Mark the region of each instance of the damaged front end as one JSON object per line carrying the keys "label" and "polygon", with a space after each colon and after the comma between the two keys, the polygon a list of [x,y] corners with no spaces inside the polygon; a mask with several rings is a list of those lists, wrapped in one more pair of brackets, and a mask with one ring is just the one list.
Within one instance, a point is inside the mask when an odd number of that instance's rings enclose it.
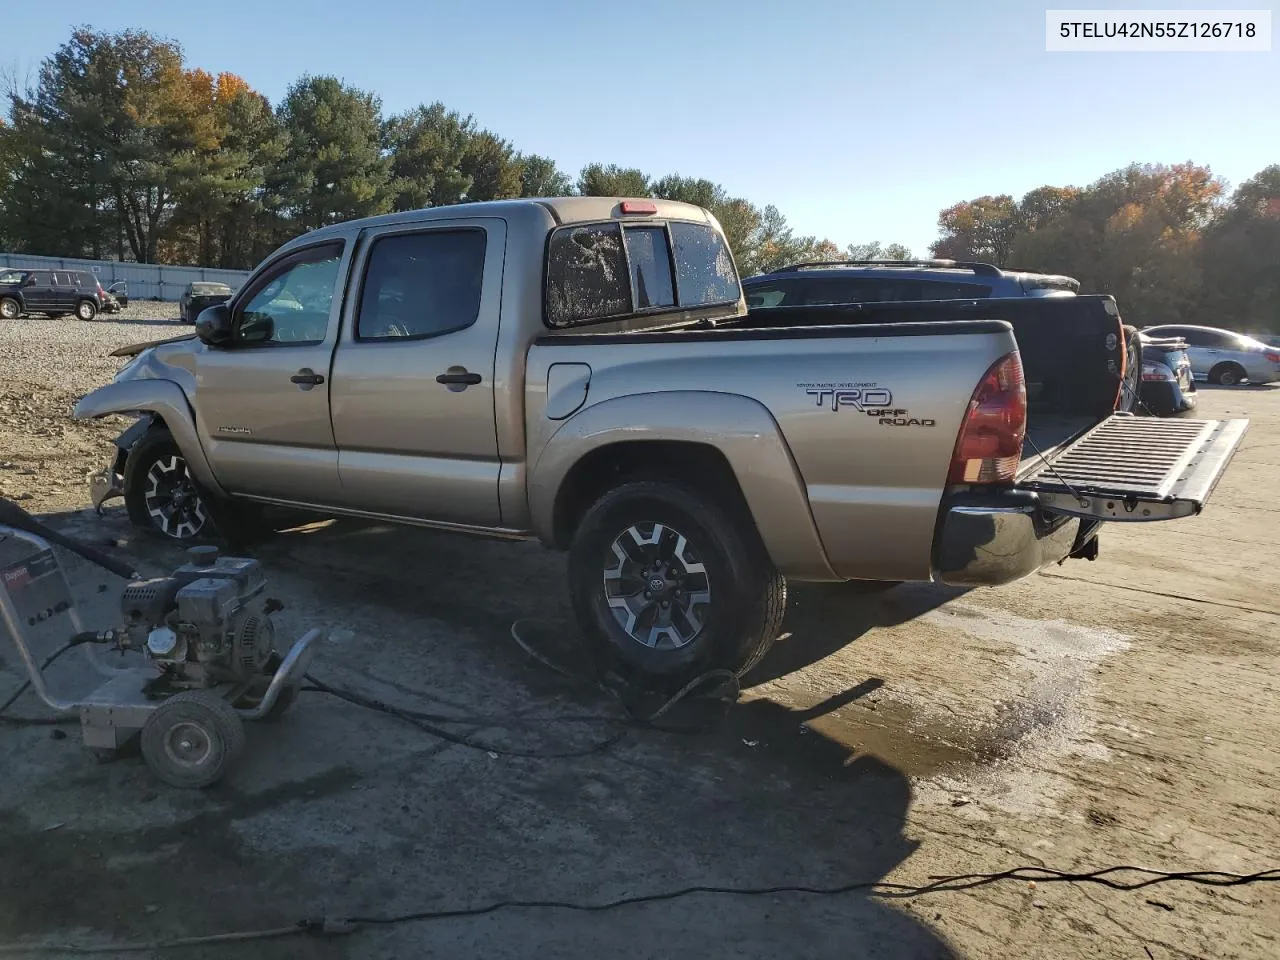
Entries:
{"label": "damaged front end", "polygon": [[152,414],[143,414],[127,429],[112,441],[116,449],[110,463],[89,477],[89,489],[91,501],[97,514],[101,515],[105,503],[112,499],[124,497],[124,471],[130,449],[150,428],[153,418]]}

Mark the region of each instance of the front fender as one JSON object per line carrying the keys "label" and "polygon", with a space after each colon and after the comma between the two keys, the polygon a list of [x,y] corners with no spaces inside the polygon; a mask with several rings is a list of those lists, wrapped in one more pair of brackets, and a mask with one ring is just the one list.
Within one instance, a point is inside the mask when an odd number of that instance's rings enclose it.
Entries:
{"label": "front fender", "polygon": [[722,452],[734,473],[770,557],[782,573],[802,580],[839,581],[829,563],[808,504],[804,483],[774,417],[760,402],[740,395],[695,391],[673,391],[615,397],[590,406],[569,418],[548,439],[532,464],[528,484],[531,520],[543,541],[551,542],[557,496],[574,466],[586,455],[612,444],[639,441],[673,441],[703,444]]}
{"label": "front fender", "polygon": [[113,414],[150,412],[162,419],[182,453],[195,480],[213,494],[226,495],[214,476],[196,431],[194,413],[181,388],[172,381],[148,378],[144,380],[127,380],[107,385],[88,394],[78,402],[72,416],[78,420],[94,419]]}

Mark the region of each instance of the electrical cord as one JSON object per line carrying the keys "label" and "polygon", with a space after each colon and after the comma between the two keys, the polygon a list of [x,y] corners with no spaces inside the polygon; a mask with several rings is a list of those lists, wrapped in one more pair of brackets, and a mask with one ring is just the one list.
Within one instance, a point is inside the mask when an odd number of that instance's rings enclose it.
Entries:
{"label": "electrical cord", "polygon": [[[27,679],[21,683],[11,696],[0,707],[0,723],[18,726],[36,726],[59,725],[78,721],[73,717],[54,717],[40,718],[7,716],[3,714],[31,685],[31,680]],[[74,635],[71,640],[55,651],[41,664],[41,671],[47,668],[68,651],[83,644],[97,641],[97,634],[85,632]]]}
{"label": "electrical cord", "polygon": [[623,710],[624,716],[601,714],[569,715],[527,718],[504,716],[450,715],[398,707],[368,695],[331,685],[309,674],[305,678],[309,685],[299,688],[305,692],[320,692],[372,711],[387,714],[453,744],[496,755],[522,758],[559,759],[582,757],[602,752],[620,741],[628,731],[624,729],[585,748],[555,752],[527,751],[495,746],[445,729],[439,724],[458,724],[487,727],[521,727],[564,722],[603,722],[673,733],[704,733],[708,725],[685,727],[657,726],[656,722],[681,702],[689,698],[698,690],[714,682],[716,691],[728,688],[732,690],[731,696],[709,696],[699,699],[714,699],[725,703],[725,716],[739,694],[738,675],[729,670],[711,670],[692,680],[650,712],[638,712],[624,697],[625,684],[599,675],[594,680],[560,666],[534,649],[521,634],[520,624],[534,622],[518,620],[511,625],[511,637],[531,659],[559,675],[575,681],[589,682],[612,696]]}
{"label": "electrical cord", "polygon": [[625,729],[588,747],[574,750],[547,752],[515,749],[493,745],[449,731],[438,724],[445,722],[460,723],[469,725],[492,726],[501,724],[490,722],[490,718],[440,716],[403,709],[361,694],[328,685],[307,673],[306,678],[313,689],[369,710],[390,715],[442,740],[474,750],[506,757],[548,759],[563,759],[587,756],[606,750],[622,739]]}
{"label": "electrical cord", "polygon": [[[1117,891],[1133,891],[1164,883],[1183,882],[1212,887],[1229,887],[1280,880],[1280,868],[1244,874],[1215,871],[1161,871],[1128,865],[1117,865],[1086,872],[1073,872],[1025,866],[989,873],[930,876],[927,884],[915,885],[881,881],[857,881],[835,886],[781,885],[762,887],[741,887],[701,885],[595,902],[547,900],[501,900],[475,907],[341,918],[305,918],[290,926],[192,937],[119,944],[81,945],[60,943],[0,944],[0,956],[39,953],[71,955],[102,955],[166,950],[197,945],[211,945],[305,935],[323,937],[353,934],[367,927],[382,927],[421,922],[474,918],[508,909],[559,910],[594,913],[679,899],[696,895],[753,896],[801,895],[806,896],[837,896],[861,891],[888,899],[904,899],[939,893],[962,891],[1011,880],[1032,883],[1093,883]],[[1131,880],[1115,879],[1117,874],[1138,874]]]}

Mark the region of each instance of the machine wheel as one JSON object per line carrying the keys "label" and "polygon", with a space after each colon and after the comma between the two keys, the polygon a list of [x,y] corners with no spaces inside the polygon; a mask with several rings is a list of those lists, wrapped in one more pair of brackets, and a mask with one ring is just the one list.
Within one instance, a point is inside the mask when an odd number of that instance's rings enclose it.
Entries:
{"label": "machine wheel", "polygon": [[181,692],[166,700],[149,716],[142,729],[140,743],[143,758],[158,778],[170,786],[185,788],[203,788],[220,780],[229,765],[243,750],[245,739],[242,721],[231,705],[211,690]]}
{"label": "machine wheel", "polygon": [[1208,375],[1209,383],[1225,386],[1236,386],[1246,378],[1246,373],[1240,365],[1233,362],[1226,362],[1213,367]]}
{"label": "machine wheel", "polygon": [[762,659],[780,632],[786,605],[786,581],[771,563],[749,517],[730,512],[704,493],[674,480],[656,479],[629,482],[605,494],[588,510],[576,532],[569,554],[570,589],[578,621],[600,662],[634,684],[655,690],[675,690],[709,670],[726,669],[741,675]]}
{"label": "machine wheel", "polygon": [[98,312],[98,308],[91,300],[82,300],[77,303],[75,312],[77,317],[81,320],[86,321],[90,321],[94,320]]}
{"label": "machine wheel", "polygon": [[11,297],[0,298],[0,319],[9,320],[17,319],[22,312],[20,303],[15,299]]}

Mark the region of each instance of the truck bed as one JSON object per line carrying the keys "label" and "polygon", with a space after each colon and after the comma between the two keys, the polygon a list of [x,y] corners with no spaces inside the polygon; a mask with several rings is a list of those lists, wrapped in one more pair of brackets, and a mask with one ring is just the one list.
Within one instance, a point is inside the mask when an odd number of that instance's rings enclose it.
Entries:
{"label": "truck bed", "polygon": [[736,325],[756,328],[908,323],[913,324],[942,323],[970,320],[1003,320],[1011,325],[1021,354],[1028,399],[1028,438],[1023,461],[1041,462],[1036,450],[1048,459],[1115,411],[1120,390],[1124,347],[1121,321],[1113,299],[1108,296],[1080,296],[1076,297],[992,299],[757,308]]}

